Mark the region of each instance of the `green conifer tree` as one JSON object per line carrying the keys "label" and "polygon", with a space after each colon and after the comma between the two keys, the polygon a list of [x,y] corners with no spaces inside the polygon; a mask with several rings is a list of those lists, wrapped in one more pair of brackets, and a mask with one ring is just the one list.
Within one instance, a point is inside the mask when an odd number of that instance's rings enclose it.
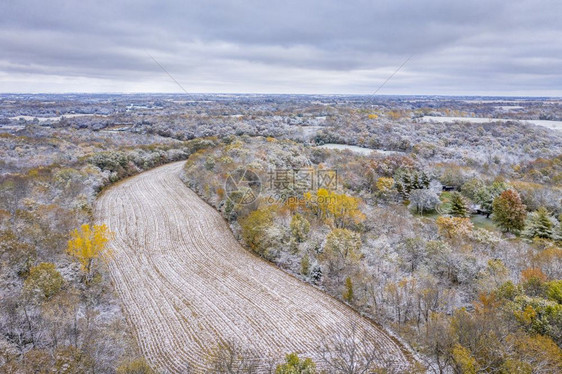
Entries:
{"label": "green conifer tree", "polygon": [[548,212],[545,207],[540,207],[537,211],[531,213],[525,223],[525,228],[522,234],[528,238],[533,238],[537,237],[540,238],[549,239],[553,238],[553,224],[549,216]]}
{"label": "green conifer tree", "polygon": [[468,204],[464,197],[460,193],[455,191],[451,195],[451,203],[449,213],[454,216],[461,217],[467,217],[471,214],[469,214]]}

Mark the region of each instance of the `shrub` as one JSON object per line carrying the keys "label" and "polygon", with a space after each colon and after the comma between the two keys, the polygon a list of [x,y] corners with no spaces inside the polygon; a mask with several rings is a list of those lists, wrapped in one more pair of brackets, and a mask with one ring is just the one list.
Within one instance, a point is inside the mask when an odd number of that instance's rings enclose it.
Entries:
{"label": "shrub", "polygon": [[296,353],[286,354],[286,359],[285,363],[281,364],[276,367],[275,374],[312,374],[316,373],[316,366],[314,362],[310,358],[300,359]]}
{"label": "shrub", "polygon": [[56,269],[54,263],[40,263],[40,264],[31,268],[29,274],[24,283],[24,291],[33,297],[46,298],[53,296],[59,292],[63,286],[64,280],[60,273]]}
{"label": "shrub", "polygon": [[117,374],[156,374],[148,364],[144,358],[137,358],[137,359],[124,363],[119,366],[116,371]]}

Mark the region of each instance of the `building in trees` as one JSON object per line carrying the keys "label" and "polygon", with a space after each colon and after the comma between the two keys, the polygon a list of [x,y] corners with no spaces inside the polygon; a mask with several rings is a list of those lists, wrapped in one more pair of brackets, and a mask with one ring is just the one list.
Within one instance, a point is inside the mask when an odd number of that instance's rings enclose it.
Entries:
{"label": "building in trees", "polygon": [[475,202],[480,205],[480,210],[485,213],[488,219],[493,210],[493,203],[495,199],[503,192],[509,188],[509,187],[506,183],[497,181],[493,183],[489,186],[484,186],[478,189],[475,193]]}

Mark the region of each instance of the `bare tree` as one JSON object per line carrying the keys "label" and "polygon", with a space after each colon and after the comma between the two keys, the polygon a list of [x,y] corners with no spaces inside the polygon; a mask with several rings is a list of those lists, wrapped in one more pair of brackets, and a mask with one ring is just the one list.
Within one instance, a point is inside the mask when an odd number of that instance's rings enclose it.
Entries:
{"label": "bare tree", "polygon": [[378,372],[384,373],[389,372],[385,369],[390,366],[388,362],[381,362],[381,358],[375,343],[368,337],[363,329],[355,323],[351,323],[345,333],[339,333],[333,336],[331,340],[324,344],[321,350],[321,362],[331,373],[352,374],[377,373]]}
{"label": "bare tree", "polygon": [[449,323],[444,315],[436,313],[431,313],[427,322],[426,323],[426,333],[421,336],[424,346],[424,355],[421,356],[425,363],[431,371],[439,374],[450,372],[452,362],[452,358],[450,353],[455,342],[449,327]]}
{"label": "bare tree", "polygon": [[409,197],[410,203],[410,208],[421,214],[425,213],[423,212],[434,210],[440,202],[440,200],[437,194],[434,190],[428,189],[416,189],[411,192]]}
{"label": "bare tree", "polygon": [[15,175],[3,176],[0,181],[0,194],[11,216],[11,223],[14,224],[16,219],[18,209],[20,209],[21,201],[26,195],[29,188],[29,184],[27,178],[16,173]]}

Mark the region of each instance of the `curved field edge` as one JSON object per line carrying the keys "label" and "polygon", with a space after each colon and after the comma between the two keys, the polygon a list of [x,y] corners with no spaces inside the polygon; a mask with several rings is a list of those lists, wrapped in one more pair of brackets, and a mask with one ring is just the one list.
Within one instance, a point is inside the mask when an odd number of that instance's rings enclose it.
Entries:
{"label": "curved field edge", "polygon": [[288,352],[296,352],[319,360],[318,343],[328,340],[335,334],[343,334],[350,323],[359,324],[371,341],[378,346],[381,362],[391,362],[394,369],[407,370],[413,362],[412,354],[396,339],[346,305],[251,254],[241,247],[220,215],[180,181],[179,174],[184,161],[159,167],[122,181],[104,191],[99,197],[95,207],[96,222],[105,222],[117,235],[112,244],[113,255],[108,264],[111,277],[128,319],[133,328],[141,350],[153,366],[159,371],[173,373],[184,371],[188,366],[196,372],[205,371],[210,350],[220,342],[235,339],[265,354],[278,357]]}
{"label": "curved field edge", "polygon": [[[268,260],[246,247],[242,240],[238,240],[239,245],[257,260],[263,262],[269,266],[271,266],[300,282],[321,292],[327,297],[331,298],[336,302],[341,304],[348,308],[360,318],[367,320],[378,328],[382,330],[401,348],[403,353],[408,359],[411,364],[420,364],[427,361],[427,358],[420,353],[415,351],[411,346],[400,337],[400,335],[391,329],[382,325],[378,322],[373,314],[363,312],[356,309],[351,305],[339,299],[335,296],[330,294],[317,285],[307,282],[288,270],[279,266],[274,262]],[[183,167],[180,175],[180,178],[186,186],[189,189],[199,196],[203,203],[204,203],[220,215],[220,212],[197,191],[190,188],[187,181],[181,177],[186,171],[185,167]],[[229,222],[221,216],[228,228],[232,232],[231,226],[227,223]],[[186,161],[181,161],[185,164]]]}

